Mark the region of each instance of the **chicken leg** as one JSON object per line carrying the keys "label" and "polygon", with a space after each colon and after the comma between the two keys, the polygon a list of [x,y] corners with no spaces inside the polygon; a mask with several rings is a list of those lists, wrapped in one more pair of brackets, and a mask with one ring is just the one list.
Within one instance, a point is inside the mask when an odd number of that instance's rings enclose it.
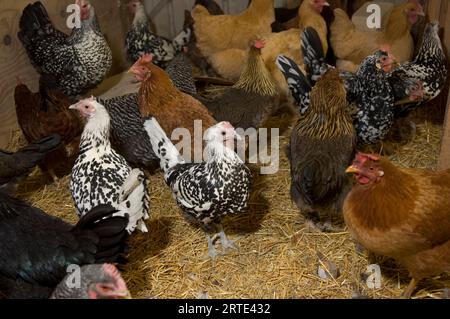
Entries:
{"label": "chicken leg", "polygon": [[417,285],[417,280],[414,278],[412,278],[408,286],[404,291],[402,295],[402,297],[406,299],[410,299]]}
{"label": "chicken leg", "polygon": [[218,225],[219,231],[219,235],[223,250],[224,250],[224,252],[228,249],[233,249],[237,250],[238,248],[234,242],[227,237],[225,233],[222,225]]}

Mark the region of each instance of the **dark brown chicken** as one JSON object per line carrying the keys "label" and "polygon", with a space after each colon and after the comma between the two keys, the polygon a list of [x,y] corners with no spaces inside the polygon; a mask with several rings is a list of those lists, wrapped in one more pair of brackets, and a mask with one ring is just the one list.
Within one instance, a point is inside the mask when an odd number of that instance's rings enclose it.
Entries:
{"label": "dark brown chicken", "polygon": [[373,155],[360,154],[356,158],[352,166],[346,171],[353,174],[357,183],[348,195],[345,201],[343,210],[345,221],[354,239],[373,253],[397,259],[410,273],[412,280],[403,295],[409,298],[414,291],[418,282],[423,279],[450,271],[450,170],[438,172],[396,167],[388,159]]}
{"label": "dark brown chicken", "polygon": [[318,226],[321,230],[331,230],[331,216],[341,211],[343,201],[351,186],[351,181],[344,172],[353,159],[356,140],[356,135],[349,110],[344,83],[336,69],[330,69],[326,74],[322,76],[312,90],[310,106],[297,124],[292,133],[288,153],[291,164],[291,197],[303,214],[312,217],[327,215],[329,219],[324,227]]}
{"label": "dark brown chicken", "polygon": [[[133,66],[129,71],[135,74],[137,80],[142,82],[138,95],[139,110],[143,118],[151,116],[155,117],[168,136],[171,137],[175,129],[186,129],[190,134],[190,140],[192,160],[195,150],[200,156],[203,152],[203,132],[217,123],[209,111],[203,104],[193,97],[178,90],[166,72],[152,63],[152,55],[143,55]],[[197,122],[200,130],[195,130],[196,120]],[[184,148],[182,152],[187,160],[185,150]]]}
{"label": "dark brown chicken", "polygon": [[211,112],[217,121],[229,121],[234,127],[244,129],[261,127],[276,109],[279,103],[278,98],[279,97],[275,81],[266,66],[261,55],[261,51],[265,44],[263,41],[258,40],[250,49],[247,63],[237,83],[231,88],[227,90],[220,96],[211,100],[201,100]]}
{"label": "dark brown chicken", "polygon": [[16,113],[18,122],[25,137],[28,142],[32,143],[52,134],[58,134],[62,137],[62,142],[60,147],[46,156],[40,167],[51,175],[54,180],[57,180],[55,169],[59,170],[61,166],[66,164],[70,156],[65,148],[69,146],[74,154],[78,153],[78,148],[79,140],[83,127],[82,123],[76,112],[68,109],[71,103],[68,97],[58,91],[47,91],[43,89],[36,93],[31,92],[27,86],[23,84],[19,84],[15,90],[15,95]]}

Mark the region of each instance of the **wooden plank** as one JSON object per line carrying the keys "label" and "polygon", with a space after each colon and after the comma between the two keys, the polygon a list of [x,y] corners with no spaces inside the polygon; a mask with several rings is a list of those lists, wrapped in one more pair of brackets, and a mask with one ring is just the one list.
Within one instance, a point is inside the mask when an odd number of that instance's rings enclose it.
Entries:
{"label": "wooden plank", "polygon": [[[438,165],[438,169],[442,170],[450,168],[450,93],[449,91],[447,102],[446,114],[445,118],[444,127],[443,137],[442,139],[440,156]],[[441,26],[445,27],[444,28],[444,34],[443,41],[448,53],[450,52],[450,17],[449,19],[450,11],[450,6],[448,1],[443,1],[441,9],[440,20]]]}
{"label": "wooden plank", "polygon": [[[17,37],[19,20],[23,9],[30,1],[26,0],[0,0],[0,79],[0,117],[2,125],[0,127],[0,148],[5,147],[10,138],[12,131],[18,129],[13,95],[16,84],[16,79],[19,75],[22,82],[27,85],[33,90],[37,90],[38,75],[30,63],[25,51]],[[102,30],[107,38],[113,52],[114,62],[111,74],[118,73],[124,69],[127,64],[124,52],[124,39],[129,24],[126,8],[123,4],[119,7],[117,1],[90,0],[96,9]],[[69,32],[66,26],[66,9],[67,5],[75,2],[72,0],[41,0],[55,25],[58,29]],[[129,2],[124,0],[123,3]]]}

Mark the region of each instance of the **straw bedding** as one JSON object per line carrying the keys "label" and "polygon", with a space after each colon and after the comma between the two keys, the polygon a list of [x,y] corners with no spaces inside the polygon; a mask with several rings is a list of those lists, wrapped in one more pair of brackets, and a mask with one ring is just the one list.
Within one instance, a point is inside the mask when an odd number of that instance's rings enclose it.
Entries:
{"label": "straw bedding", "polygon": [[[248,213],[235,217],[227,217],[224,221],[224,229],[239,246],[239,251],[232,251],[213,262],[206,257],[207,245],[202,230],[193,227],[184,220],[164,183],[161,172],[150,178],[151,208],[151,217],[148,222],[149,234],[133,234],[130,242],[129,263],[122,268],[123,275],[134,298],[353,298],[357,297],[378,298],[394,298],[399,296],[408,282],[408,274],[394,262],[357,251],[345,228],[339,233],[321,233],[308,228],[289,196],[290,174],[288,161],[284,153],[295,118],[287,113],[272,118],[270,125],[281,128],[280,151],[280,168],[279,173],[256,178]],[[415,120],[417,131],[414,140],[406,144],[393,143],[391,159],[401,165],[433,169],[436,167],[442,131],[441,119],[430,119],[428,114],[438,114],[430,109],[425,110]],[[69,177],[64,177],[56,184],[50,184],[49,179],[37,169],[19,188],[19,196],[47,212],[74,223],[77,219],[68,187]],[[443,288],[450,285],[450,278],[439,277],[423,282],[414,298],[439,298]],[[360,276],[371,263],[381,264],[383,277],[381,289],[370,290]],[[340,271],[339,278],[325,280],[318,276],[318,252],[337,265]],[[25,143],[19,131],[12,136],[9,149],[13,150]]]}

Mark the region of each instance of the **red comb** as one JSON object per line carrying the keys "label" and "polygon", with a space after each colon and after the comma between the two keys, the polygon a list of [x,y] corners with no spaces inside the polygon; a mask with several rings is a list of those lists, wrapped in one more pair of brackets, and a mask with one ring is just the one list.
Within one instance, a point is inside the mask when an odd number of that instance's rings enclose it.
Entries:
{"label": "red comb", "polygon": [[265,40],[259,39],[261,40],[256,40],[254,44],[254,46],[256,49],[260,49],[264,48],[266,44]]}
{"label": "red comb", "polygon": [[143,54],[139,60],[141,62],[148,63],[152,62],[153,58],[153,55],[151,54],[144,54],[144,56]]}
{"label": "red comb", "polygon": [[363,164],[368,160],[375,161],[375,162],[380,160],[382,158],[378,155],[372,154],[366,154],[359,152],[358,152],[356,156],[356,160],[362,163]]}

